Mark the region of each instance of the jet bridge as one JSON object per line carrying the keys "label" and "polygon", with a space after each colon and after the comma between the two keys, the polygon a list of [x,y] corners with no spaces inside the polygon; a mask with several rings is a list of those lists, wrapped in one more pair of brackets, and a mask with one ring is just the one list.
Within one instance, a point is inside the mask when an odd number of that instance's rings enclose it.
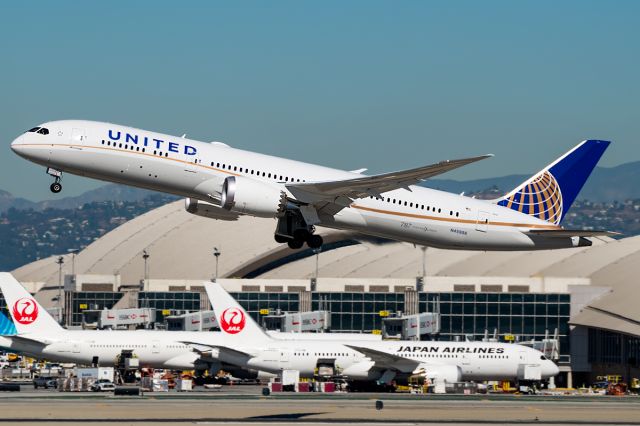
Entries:
{"label": "jet bridge", "polygon": [[383,339],[414,340],[420,340],[421,336],[426,335],[433,335],[439,333],[440,329],[440,317],[438,313],[424,313],[412,315],[403,315],[400,313],[394,315],[385,310],[379,313],[383,317],[382,324],[382,333]]}
{"label": "jet bridge", "polygon": [[165,317],[167,328],[167,330],[174,331],[178,330],[181,331],[210,331],[219,327],[213,311],[212,310],[208,310],[179,315],[173,315]]}
{"label": "jet bridge", "polygon": [[309,312],[289,313],[284,313],[278,310],[274,312],[266,309],[260,311],[262,318],[262,324],[265,329],[274,331],[287,332],[312,332],[321,333],[330,330],[330,312],[322,310]]}
{"label": "jet bridge", "polygon": [[133,308],[131,309],[119,309],[87,310],[83,311],[83,328],[110,329],[152,328],[156,319],[156,310],[149,308]]}

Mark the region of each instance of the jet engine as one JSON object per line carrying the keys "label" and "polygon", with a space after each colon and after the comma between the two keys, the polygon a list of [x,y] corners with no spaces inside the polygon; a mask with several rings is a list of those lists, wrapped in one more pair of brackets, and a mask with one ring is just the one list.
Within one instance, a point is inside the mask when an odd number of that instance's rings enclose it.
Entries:
{"label": "jet engine", "polygon": [[451,383],[460,382],[462,377],[462,372],[459,366],[453,365],[421,365],[412,373],[415,375],[420,375],[433,381],[438,380],[443,380],[447,383]]}
{"label": "jet engine", "polygon": [[185,198],[185,210],[190,213],[199,216],[214,219],[230,221],[234,221],[238,219],[239,215],[237,214],[221,208],[213,204],[193,198]]}
{"label": "jet engine", "polygon": [[234,377],[240,379],[257,380],[267,380],[277,376],[274,374],[262,371],[250,369],[245,369],[233,366],[229,364],[222,365],[222,370],[230,374]]}
{"label": "jet engine", "polygon": [[255,216],[272,218],[282,211],[286,202],[286,197],[283,191],[277,187],[273,185],[250,178],[241,176],[226,177],[223,184],[221,196],[221,207],[227,211]]}
{"label": "jet engine", "polygon": [[342,370],[342,374],[346,377],[351,380],[378,380],[381,376],[381,372],[373,369],[375,363],[372,361],[363,361],[351,365],[347,367]]}

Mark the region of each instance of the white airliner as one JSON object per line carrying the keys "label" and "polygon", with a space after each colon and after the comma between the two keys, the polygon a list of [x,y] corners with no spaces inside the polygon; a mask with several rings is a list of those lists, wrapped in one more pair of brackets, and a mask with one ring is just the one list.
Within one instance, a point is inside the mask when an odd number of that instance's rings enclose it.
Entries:
{"label": "white airliner", "polygon": [[235,300],[218,284],[204,283],[223,334],[222,342],[212,347],[198,341],[188,343],[201,346],[202,351],[208,350],[214,352],[221,361],[244,368],[250,368],[277,374],[286,369],[299,370],[302,377],[312,377],[319,366],[331,366],[349,381],[372,381],[388,384],[393,380],[402,382],[412,375],[421,375],[432,380],[442,380],[449,382],[517,379],[525,379],[527,374],[535,374],[537,380],[549,378],[559,373],[558,367],[537,350],[515,344],[471,342],[391,341],[346,343],[335,341],[279,341],[267,335]]}
{"label": "white airliner", "polygon": [[186,208],[190,213],[222,220],[235,220],[240,215],[277,218],[275,239],[296,249],[306,244],[313,248],[322,246],[322,238],[314,232],[316,226],[350,230],[365,234],[430,246],[453,249],[508,250],[552,249],[590,245],[588,238],[607,233],[602,231],[564,230],[560,224],[583,185],[608,145],[608,141],[592,140],[584,141],[500,199],[485,201],[417,186],[420,181],[486,158],[490,155],[441,162],[408,170],[370,176],[361,173],[367,170],[346,171],[235,149],[219,142],[207,143],[108,123],[70,120],[44,123],[24,133],[12,142],[11,147],[20,156],[45,166],[54,179],[51,190],[59,193],[63,172],[186,196]]}
{"label": "white airliner", "polygon": [[[0,273],[0,287],[13,321],[12,328],[1,322],[9,320],[0,313],[0,331],[6,331],[13,328],[13,334],[0,336],[0,346],[15,352],[28,354],[36,358],[59,362],[67,362],[87,365],[97,362],[103,366],[113,366],[118,355],[127,350],[132,351],[144,367],[188,370],[195,369],[216,372],[222,368],[237,377],[254,377],[257,372],[238,369],[220,362],[211,352],[198,350],[203,345],[214,346],[220,343],[222,332],[196,332],[141,330],[130,331],[124,330],[69,330],[62,328],[10,273]],[[273,333],[274,338],[285,340],[303,339],[364,341],[379,340],[379,336],[357,335],[352,333],[320,334],[305,336],[299,333]],[[200,342],[196,346],[185,342]]]}

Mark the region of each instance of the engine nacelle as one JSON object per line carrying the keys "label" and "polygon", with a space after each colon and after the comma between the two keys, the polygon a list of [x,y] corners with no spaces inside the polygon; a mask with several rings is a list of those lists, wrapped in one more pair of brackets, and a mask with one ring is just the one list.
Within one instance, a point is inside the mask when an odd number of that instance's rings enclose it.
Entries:
{"label": "engine nacelle", "polygon": [[260,380],[268,380],[272,378],[277,377],[277,375],[270,373],[258,370],[248,369],[244,369],[237,367],[226,364],[228,365],[223,365],[222,370],[229,373],[232,376],[239,379]]}
{"label": "engine nacelle", "polygon": [[192,198],[185,198],[185,210],[190,213],[199,216],[213,219],[233,221],[238,219],[239,215],[237,214],[221,208],[213,204]]}
{"label": "engine nacelle", "polygon": [[226,178],[223,184],[221,198],[221,207],[228,211],[260,217],[266,217],[270,218],[274,217],[281,211],[286,200],[282,191],[276,186],[243,176],[235,176]]}
{"label": "engine nacelle", "polygon": [[443,380],[447,383],[453,383],[460,382],[462,378],[462,372],[459,366],[452,365],[421,365],[412,373],[420,375],[433,381],[439,380]]}
{"label": "engine nacelle", "polygon": [[196,353],[192,352],[190,353],[184,353],[168,360],[163,363],[163,367],[169,369],[177,369],[182,370],[193,369],[201,356]]}
{"label": "engine nacelle", "polygon": [[372,369],[375,363],[376,362],[370,361],[363,361],[351,365],[347,367],[342,370],[342,374],[349,379],[354,380],[376,380],[381,377],[381,373],[377,370]]}

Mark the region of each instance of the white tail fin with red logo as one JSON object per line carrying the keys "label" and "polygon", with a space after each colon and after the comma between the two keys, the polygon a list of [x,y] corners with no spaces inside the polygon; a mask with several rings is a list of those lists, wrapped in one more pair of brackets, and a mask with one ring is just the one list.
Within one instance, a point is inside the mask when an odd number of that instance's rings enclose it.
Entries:
{"label": "white tail fin with red logo", "polygon": [[264,330],[258,325],[236,300],[223,289],[221,285],[217,283],[205,282],[204,284],[213,310],[221,330],[225,335],[245,339],[250,339],[251,342],[262,340],[271,340],[272,338],[266,334]]}
{"label": "white tail fin with red logo", "polygon": [[4,298],[18,334],[29,333],[36,333],[40,334],[49,333],[55,334],[64,330],[55,320],[15,278],[9,273],[2,272],[0,275],[0,289]]}

